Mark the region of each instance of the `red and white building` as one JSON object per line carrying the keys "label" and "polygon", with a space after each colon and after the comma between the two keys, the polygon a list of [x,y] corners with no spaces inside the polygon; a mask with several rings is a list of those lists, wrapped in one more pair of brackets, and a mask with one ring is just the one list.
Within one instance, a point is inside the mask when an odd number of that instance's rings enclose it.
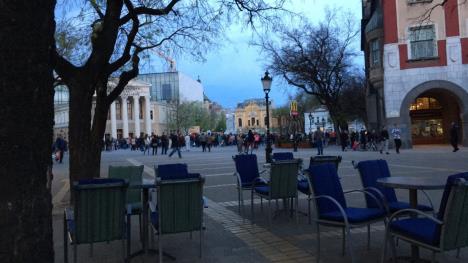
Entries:
{"label": "red and white building", "polygon": [[460,127],[459,134],[461,144],[468,146],[468,4],[463,0],[449,0],[442,6],[437,6],[443,0],[363,0],[362,41],[362,49],[365,53],[366,63],[366,73],[368,80],[367,98],[368,118],[370,129],[378,129],[385,125],[390,129],[395,123],[401,128],[403,145],[410,148],[413,144],[439,144],[448,143],[451,123],[456,122]]}

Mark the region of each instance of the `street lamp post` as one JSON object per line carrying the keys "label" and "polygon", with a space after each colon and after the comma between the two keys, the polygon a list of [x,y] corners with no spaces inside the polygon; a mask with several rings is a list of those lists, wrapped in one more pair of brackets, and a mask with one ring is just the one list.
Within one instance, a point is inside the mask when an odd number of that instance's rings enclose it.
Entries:
{"label": "street lamp post", "polygon": [[271,156],[272,150],[270,138],[270,132],[269,111],[269,93],[271,89],[272,79],[273,81],[272,77],[269,76],[269,72],[267,70],[264,77],[261,80],[264,92],[265,92],[266,108],[266,118],[265,122],[266,126],[266,147],[265,151],[266,155],[266,161],[267,163],[271,163]]}

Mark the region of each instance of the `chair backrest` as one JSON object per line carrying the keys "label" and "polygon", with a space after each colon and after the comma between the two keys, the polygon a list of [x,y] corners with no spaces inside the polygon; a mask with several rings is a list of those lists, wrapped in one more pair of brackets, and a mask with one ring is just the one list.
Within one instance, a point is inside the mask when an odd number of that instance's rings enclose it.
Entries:
{"label": "chair backrest", "polygon": [[[384,195],[387,202],[396,202],[397,198],[394,189],[385,187],[377,183],[377,179],[382,178],[390,177],[391,176],[389,168],[386,160],[369,160],[365,161],[362,161],[357,164],[357,169],[358,169],[363,187],[366,188],[371,187],[376,188]],[[376,200],[366,194],[365,197],[366,203],[368,208],[378,208],[380,207]],[[381,196],[374,192],[376,191],[371,190],[367,190],[378,198]]]}
{"label": "chair backrest", "polygon": [[74,202],[74,221],[75,235],[74,240],[77,244],[84,243],[90,243],[108,241],[123,239],[125,235],[125,216],[126,194],[128,185],[123,179],[93,179],[89,180],[81,180],[73,184]]}
{"label": "chair backrest", "polygon": [[[141,184],[143,175],[144,165],[138,166],[109,166],[108,175],[109,178],[123,179],[127,181],[131,185]],[[141,202],[141,189],[127,189],[127,203],[134,203]]]}
{"label": "chair backrest", "polygon": [[203,187],[204,179],[200,175],[198,178],[193,178],[181,180],[157,180],[158,207],[159,225],[159,233],[164,234],[186,232],[201,230],[202,226],[203,206]]}
{"label": "chair backrest", "polygon": [[187,178],[189,173],[188,172],[187,164],[179,163],[175,163],[177,164],[167,164],[155,166],[155,171],[156,177],[158,177],[162,180],[168,180],[185,179]]}
{"label": "chair backrest", "polygon": [[441,228],[441,238],[442,242],[441,247],[444,250],[451,250],[468,246],[468,182],[462,179],[463,182],[454,183],[450,191],[444,216],[444,224]]}
{"label": "chair backrest", "polygon": [[255,179],[259,177],[259,173],[257,160],[257,156],[254,154],[247,154],[243,155],[237,155],[233,157],[235,164],[237,173],[238,173],[241,179],[243,185],[246,184],[251,184]]}
{"label": "chair backrest", "polygon": [[288,198],[297,196],[297,179],[299,168],[299,160],[287,160],[283,161],[275,162],[271,164],[270,181],[270,196],[275,199],[280,198]]}
{"label": "chair backrest", "polygon": [[[346,202],[341,184],[337,172],[335,164],[329,163],[324,163],[326,164],[314,165],[309,168],[309,177],[314,196],[327,195],[335,199],[343,208],[347,208]],[[328,199],[319,198],[321,199],[316,199],[316,203],[319,215],[325,213],[338,211],[337,206]]]}
{"label": "chair backrest", "polygon": [[275,152],[277,153],[273,153],[272,159],[276,161],[293,160],[294,158],[293,153],[291,152]]}
{"label": "chair backrest", "polygon": [[339,164],[341,162],[342,158],[341,156],[312,156],[310,159],[309,168],[315,165],[318,165],[326,163],[331,163],[335,165],[336,170],[338,170]]}

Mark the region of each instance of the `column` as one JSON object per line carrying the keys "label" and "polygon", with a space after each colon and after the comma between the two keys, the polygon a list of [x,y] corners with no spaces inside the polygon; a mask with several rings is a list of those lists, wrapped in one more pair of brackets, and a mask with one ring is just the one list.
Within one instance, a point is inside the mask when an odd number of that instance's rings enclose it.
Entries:
{"label": "column", "polygon": [[127,102],[127,97],[121,97],[121,106],[122,112],[123,130],[123,136],[124,138],[128,138],[129,136],[128,119]]}
{"label": "column", "polygon": [[111,105],[110,109],[111,127],[111,134],[112,138],[117,139],[117,133],[116,116],[116,106],[114,101]]}
{"label": "column", "polygon": [[133,108],[134,120],[135,134],[135,138],[140,137],[140,127],[139,110],[140,112],[139,103],[139,96],[133,96],[133,103],[134,107]]}
{"label": "column", "polygon": [[151,106],[150,97],[149,95],[148,95],[144,97],[145,99],[145,117],[146,133],[149,135],[151,135],[152,131],[152,123],[150,113]]}

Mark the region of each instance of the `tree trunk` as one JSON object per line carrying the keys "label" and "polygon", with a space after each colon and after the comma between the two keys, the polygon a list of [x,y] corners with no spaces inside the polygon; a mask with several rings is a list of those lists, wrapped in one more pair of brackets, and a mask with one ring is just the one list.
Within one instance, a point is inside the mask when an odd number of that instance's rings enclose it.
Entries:
{"label": "tree trunk", "polygon": [[47,187],[47,170],[51,163],[51,153],[53,122],[53,76],[52,53],[54,45],[54,35],[55,27],[54,16],[55,0],[36,1],[18,0],[0,2],[0,77],[0,227],[0,262],[54,262],[52,226],[52,208],[50,191]]}
{"label": "tree trunk", "polygon": [[70,182],[82,179],[100,178],[100,168],[101,154],[109,106],[100,95],[96,100],[96,106],[93,114],[92,110],[94,89],[86,85],[70,87],[70,110],[69,114],[70,160]]}

